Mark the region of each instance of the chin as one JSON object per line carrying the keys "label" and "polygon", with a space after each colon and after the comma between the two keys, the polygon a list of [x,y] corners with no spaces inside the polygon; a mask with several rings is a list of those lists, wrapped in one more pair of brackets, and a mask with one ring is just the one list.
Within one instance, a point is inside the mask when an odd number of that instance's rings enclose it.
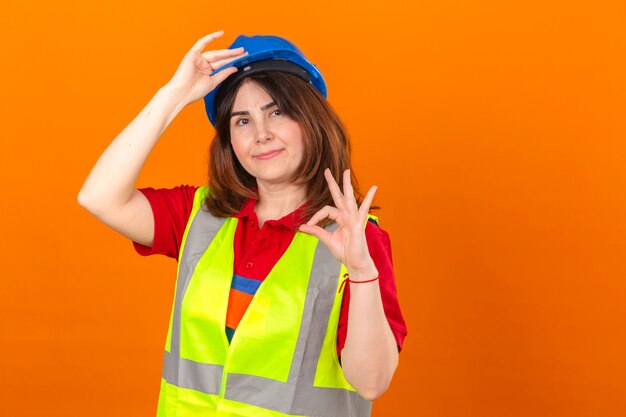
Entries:
{"label": "chin", "polygon": [[260,182],[273,185],[282,184],[288,185],[291,184],[291,179],[295,176],[291,175],[283,175],[285,174],[279,175],[280,174],[275,175],[271,175],[271,173],[266,173],[262,175],[255,176],[257,183]]}

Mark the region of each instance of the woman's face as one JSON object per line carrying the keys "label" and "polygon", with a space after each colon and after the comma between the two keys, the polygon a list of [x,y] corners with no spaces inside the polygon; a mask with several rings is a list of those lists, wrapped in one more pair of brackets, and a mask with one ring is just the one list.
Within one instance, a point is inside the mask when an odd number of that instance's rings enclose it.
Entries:
{"label": "woman's face", "polygon": [[257,179],[257,183],[270,185],[287,184],[294,178],[302,160],[304,149],[302,130],[299,124],[282,113],[271,97],[254,81],[244,81],[237,92],[233,104],[230,121],[230,138],[233,149],[239,161],[246,171]]}

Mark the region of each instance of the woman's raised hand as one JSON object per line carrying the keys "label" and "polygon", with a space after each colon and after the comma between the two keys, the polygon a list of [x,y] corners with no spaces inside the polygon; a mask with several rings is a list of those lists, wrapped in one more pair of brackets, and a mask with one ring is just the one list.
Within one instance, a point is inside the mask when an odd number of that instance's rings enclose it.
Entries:
{"label": "woman's raised hand", "polygon": [[210,74],[215,70],[226,64],[247,54],[242,47],[233,49],[214,50],[202,52],[208,43],[224,34],[223,29],[205,36],[198,40],[191,49],[187,52],[171,80],[167,84],[168,86],[181,95],[184,105],[191,103],[203,97],[211,91],[220,83],[230,75],[238,70],[234,67],[229,67],[211,76]]}
{"label": "woman's raised hand", "polygon": [[[328,168],[324,173],[328,184],[335,206],[326,206],[313,215],[307,223],[300,226],[300,231],[314,235],[328,247],[333,255],[345,265],[351,275],[351,279],[363,280],[376,277],[378,273],[370,256],[365,235],[365,230],[370,205],[377,189],[376,185],[370,188],[360,207],[358,207],[351,182],[350,171],[346,170],[343,174],[343,194]],[[316,225],[326,217],[335,220],[339,227],[331,232]]]}

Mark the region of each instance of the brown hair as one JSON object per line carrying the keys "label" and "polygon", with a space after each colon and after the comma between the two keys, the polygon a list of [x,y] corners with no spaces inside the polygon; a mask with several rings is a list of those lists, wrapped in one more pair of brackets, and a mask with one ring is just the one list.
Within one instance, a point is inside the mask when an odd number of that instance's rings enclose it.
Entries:
{"label": "brown hair", "polygon": [[[314,214],[326,205],[335,206],[323,173],[327,167],[343,191],[343,171],[351,167],[350,157],[351,147],[347,132],[336,113],[320,93],[310,84],[295,75],[277,71],[264,71],[248,75],[223,94],[216,112],[216,134],[210,146],[209,169],[209,193],[206,199],[206,205],[209,212],[220,217],[227,217],[239,212],[248,197],[259,199],[256,190],[256,180],[241,165],[235,155],[230,142],[230,115],[235,97],[244,80],[250,80],[256,83],[267,92],[284,115],[298,122],[303,132],[304,148],[304,155],[296,176],[292,181],[297,184],[305,186],[307,198],[303,217],[297,224],[304,223]],[[354,173],[351,169],[352,182],[358,205],[363,201]],[[323,227],[331,223],[329,218],[318,224]]]}

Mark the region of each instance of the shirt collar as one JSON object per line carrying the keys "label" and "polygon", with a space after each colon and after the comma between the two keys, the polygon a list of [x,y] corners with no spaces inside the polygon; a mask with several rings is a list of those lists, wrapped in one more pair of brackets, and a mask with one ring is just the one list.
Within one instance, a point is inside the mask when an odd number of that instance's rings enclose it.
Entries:
{"label": "shirt collar", "polygon": [[[276,226],[283,226],[296,231],[301,224],[305,223],[304,214],[306,207],[306,203],[304,203],[292,212],[276,220],[268,220],[266,223]],[[257,199],[253,198],[247,198],[240,211],[232,216],[232,217],[244,220],[258,219],[254,210]]]}

